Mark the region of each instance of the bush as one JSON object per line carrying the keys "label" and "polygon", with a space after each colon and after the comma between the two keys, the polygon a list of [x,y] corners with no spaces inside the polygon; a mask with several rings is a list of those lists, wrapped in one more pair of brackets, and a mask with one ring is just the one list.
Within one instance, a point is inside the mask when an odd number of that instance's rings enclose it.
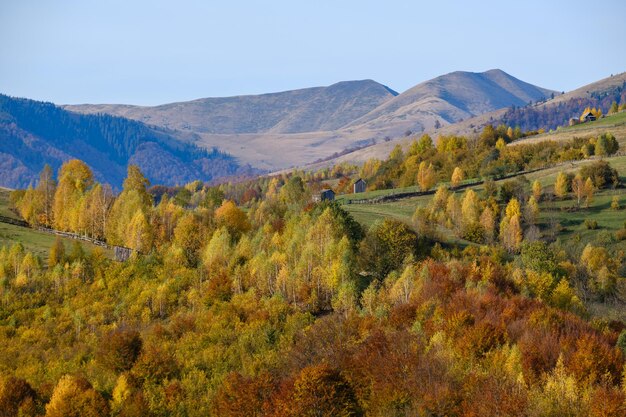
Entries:
{"label": "bush", "polygon": [[616,211],[621,209],[619,198],[618,196],[613,196],[611,203],[611,209]]}
{"label": "bush", "polygon": [[619,183],[619,178],[617,170],[611,167],[608,162],[601,160],[590,164],[586,165],[581,168],[579,172],[582,178],[591,178],[595,187],[601,189],[609,186],[616,187]]}
{"label": "bush", "polygon": [[585,227],[589,230],[594,230],[598,228],[598,224],[596,220],[588,219],[587,218],[584,222]]}
{"label": "bush", "polygon": [[626,228],[621,228],[623,229],[620,229],[615,232],[615,238],[617,241],[621,241],[626,240]]}
{"label": "bush", "polygon": [[469,241],[477,243],[483,243],[485,239],[485,231],[483,226],[479,223],[475,223],[467,227],[467,228],[464,234],[464,238]]}

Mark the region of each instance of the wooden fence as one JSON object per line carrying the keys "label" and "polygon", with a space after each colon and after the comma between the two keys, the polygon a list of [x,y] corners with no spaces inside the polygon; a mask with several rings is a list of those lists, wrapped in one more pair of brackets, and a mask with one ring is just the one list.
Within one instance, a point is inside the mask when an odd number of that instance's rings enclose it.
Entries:
{"label": "wooden fence", "polygon": [[[402,199],[428,195],[432,195],[436,192],[435,188],[430,190],[424,191],[404,192],[384,195],[375,197],[368,199],[346,199],[346,204],[375,204],[388,202]],[[549,168],[553,168],[562,165],[570,164],[574,161],[569,161],[561,163],[546,165],[541,167],[519,172],[501,175],[493,178],[493,180],[502,180],[528,174]],[[462,184],[456,187],[450,187],[450,190],[455,191],[462,190],[466,188],[483,184],[485,180],[480,178],[479,180],[469,181]]]}
{"label": "wooden fence", "polygon": [[0,222],[3,223],[10,224],[21,227],[30,228],[42,232],[71,239],[85,241],[97,246],[98,246],[108,249],[112,249],[114,253],[114,259],[121,262],[126,261],[135,250],[120,246],[113,246],[109,245],[104,241],[96,239],[83,235],[75,233],[56,230],[54,229],[41,226],[36,226],[34,227],[24,220],[17,219],[0,215]]}
{"label": "wooden fence", "polygon": [[30,227],[30,225],[26,221],[0,215],[0,222],[14,225],[22,227]]}

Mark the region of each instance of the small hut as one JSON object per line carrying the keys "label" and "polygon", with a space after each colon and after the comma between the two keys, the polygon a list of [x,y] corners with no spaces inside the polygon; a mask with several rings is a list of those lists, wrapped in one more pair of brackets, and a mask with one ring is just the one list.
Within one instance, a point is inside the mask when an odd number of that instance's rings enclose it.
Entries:
{"label": "small hut", "polygon": [[313,201],[315,202],[326,201],[333,201],[335,198],[335,192],[331,189],[327,189],[322,191],[318,194],[313,197]]}
{"label": "small hut", "polygon": [[581,118],[584,122],[594,121],[596,120],[596,116],[590,111],[584,113]]}
{"label": "small hut", "polygon": [[132,252],[133,251],[129,248],[118,246],[114,246],[114,259],[119,262],[123,262],[127,261],[130,257]]}
{"label": "small hut", "polygon": [[353,188],[353,192],[356,193],[362,193],[366,191],[366,183],[363,179],[360,178],[354,183]]}

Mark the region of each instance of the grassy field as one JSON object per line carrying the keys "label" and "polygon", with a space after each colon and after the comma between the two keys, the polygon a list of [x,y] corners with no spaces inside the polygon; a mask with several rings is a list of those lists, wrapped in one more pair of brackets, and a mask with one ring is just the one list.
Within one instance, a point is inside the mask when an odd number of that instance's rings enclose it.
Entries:
{"label": "grassy field", "polygon": [[[0,223],[0,246],[10,246],[17,242],[22,243],[26,250],[32,252],[45,260],[47,258],[49,250],[55,242],[56,236],[51,234],[27,228],[4,223]],[[15,218],[19,218],[13,212],[9,210],[9,190],[0,188],[0,215]],[[96,246],[88,242],[80,241],[80,243],[87,252],[93,250]],[[64,244],[67,252],[71,249],[71,245],[77,240],[62,238]],[[111,250],[104,250],[108,257],[112,257],[113,255]]]}
{"label": "grassy field", "polygon": [[14,218],[19,218],[16,214],[9,209],[9,195],[11,190],[0,187],[0,215],[7,217]]}
{"label": "grassy field", "polygon": [[590,137],[596,137],[607,132],[612,133],[619,143],[622,150],[626,149],[626,112],[622,112],[594,121],[572,126],[562,127],[557,130],[517,141],[508,146],[514,146],[520,144],[527,144],[536,143],[549,140],[556,141],[563,141],[572,139],[575,137],[589,138]]}

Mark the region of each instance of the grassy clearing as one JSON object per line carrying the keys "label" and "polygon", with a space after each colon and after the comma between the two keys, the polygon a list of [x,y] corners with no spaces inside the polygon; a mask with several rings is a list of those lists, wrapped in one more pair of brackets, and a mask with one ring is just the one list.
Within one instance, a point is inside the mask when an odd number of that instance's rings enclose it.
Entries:
{"label": "grassy clearing", "polygon": [[[622,190],[605,190],[595,195],[592,203],[589,208],[581,208],[576,211],[576,201],[572,199],[550,202],[545,202],[540,205],[542,209],[539,220],[540,228],[547,229],[552,221],[557,220],[561,228],[558,234],[558,238],[567,243],[568,248],[575,253],[579,253],[589,243],[595,246],[603,246],[615,251],[626,250],[626,240],[620,241],[615,241],[615,232],[623,227],[626,220],[626,192]],[[611,210],[611,202],[614,195],[619,198],[621,210]],[[589,230],[585,225],[585,220],[596,221],[598,225],[597,229]]]}
{"label": "grassy clearing", "polygon": [[[553,185],[556,180],[557,175],[561,172],[570,173],[574,173],[578,171],[581,166],[592,163],[598,159],[586,160],[576,161],[572,161],[565,164],[545,169],[525,175],[526,178],[531,181],[538,180],[544,187]],[[612,167],[616,169],[620,175],[622,182],[626,182],[626,156],[615,156],[613,157],[603,158],[603,160],[607,161]]]}
{"label": "grassy clearing", "polygon": [[[43,259],[47,259],[48,254],[50,249],[55,242],[56,236],[51,234],[27,228],[4,223],[0,223],[0,247],[5,246],[10,246],[18,242],[22,244],[26,250],[32,252]],[[0,214],[9,217],[18,218],[13,212],[9,210],[9,190],[5,189],[0,189]],[[96,246],[88,242],[83,241],[79,241],[80,243],[87,252],[91,252]],[[62,238],[67,253],[71,248],[72,244],[78,240]],[[104,250],[107,256],[112,258],[113,254],[111,250]]]}
{"label": "grassy clearing", "polygon": [[9,209],[9,195],[11,190],[0,187],[0,215],[7,217],[13,218],[17,219],[19,217]]}

